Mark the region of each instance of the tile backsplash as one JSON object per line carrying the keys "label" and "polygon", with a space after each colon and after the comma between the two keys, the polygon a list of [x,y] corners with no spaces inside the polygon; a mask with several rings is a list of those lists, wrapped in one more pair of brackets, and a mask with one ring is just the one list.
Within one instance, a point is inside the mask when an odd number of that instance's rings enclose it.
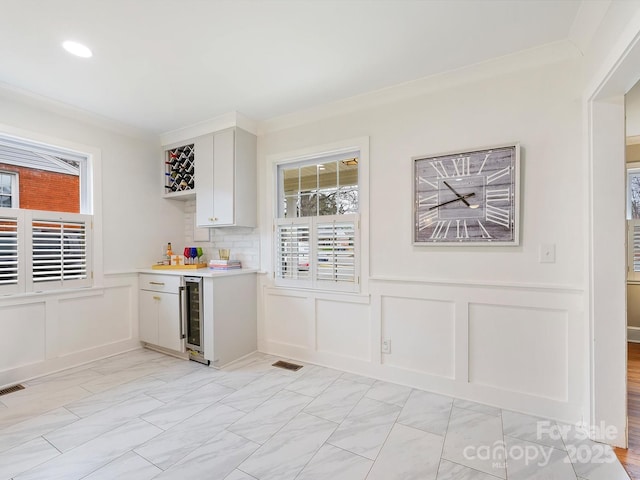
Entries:
{"label": "tile backsplash", "polygon": [[[218,258],[218,248],[230,248],[230,258],[240,260],[245,268],[258,268],[260,264],[260,237],[257,228],[233,227],[221,227],[205,229],[198,229],[195,225],[195,201],[187,201],[185,205],[184,244],[182,248],[189,246],[202,247],[207,261]],[[209,233],[209,241],[198,240],[203,233],[205,239],[207,229]],[[180,245],[176,245],[174,249],[176,254],[181,252]]]}

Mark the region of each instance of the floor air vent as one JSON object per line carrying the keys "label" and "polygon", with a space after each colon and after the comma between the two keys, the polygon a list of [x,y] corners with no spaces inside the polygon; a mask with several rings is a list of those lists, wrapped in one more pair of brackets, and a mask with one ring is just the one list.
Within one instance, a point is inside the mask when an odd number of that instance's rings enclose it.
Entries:
{"label": "floor air vent", "polygon": [[26,388],[22,385],[19,384],[3,389],[0,390],[0,396],[1,396],[25,389]]}
{"label": "floor air vent", "polygon": [[303,367],[301,366],[303,365],[299,365],[291,363],[284,361],[278,361],[271,365],[272,366],[289,370],[294,371],[296,371]]}

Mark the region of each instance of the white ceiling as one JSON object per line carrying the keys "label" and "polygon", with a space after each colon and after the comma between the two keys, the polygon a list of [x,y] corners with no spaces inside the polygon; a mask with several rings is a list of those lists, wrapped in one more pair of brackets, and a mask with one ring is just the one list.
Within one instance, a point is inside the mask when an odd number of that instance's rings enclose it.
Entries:
{"label": "white ceiling", "polygon": [[[371,0],[367,1],[295,0],[0,0],[0,82],[77,107],[157,134],[203,121],[234,110],[258,121],[483,61],[544,44],[567,39],[582,2],[575,0]],[[73,58],[59,44],[69,38],[86,44],[95,52],[92,59]]]}

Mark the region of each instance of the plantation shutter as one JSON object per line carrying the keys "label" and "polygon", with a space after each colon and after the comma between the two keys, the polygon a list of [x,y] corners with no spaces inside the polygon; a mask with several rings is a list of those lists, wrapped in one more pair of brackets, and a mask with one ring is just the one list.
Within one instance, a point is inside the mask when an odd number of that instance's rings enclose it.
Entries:
{"label": "plantation shutter", "polygon": [[628,239],[627,243],[628,249],[628,280],[640,280],[640,220],[628,220]]}
{"label": "plantation shutter", "polygon": [[315,287],[330,290],[357,292],[359,285],[359,258],[358,254],[359,236],[359,214],[341,215],[287,219],[277,219],[274,227],[276,244],[274,276],[277,284],[304,287]]}
{"label": "plantation shutter", "polygon": [[89,286],[91,282],[91,274],[88,262],[89,256],[90,216],[74,215],[67,218],[56,217],[49,217],[45,216],[34,217],[31,224],[32,258],[32,281],[35,290],[44,290],[60,288],[67,286]]}
{"label": "plantation shutter", "polygon": [[275,271],[275,275],[276,279],[286,282],[288,280],[295,281],[297,285],[302,281],[311,281],[310,266],[311,227],[308,219],[284,219],[279,221],[275,227],[276,231],[276,253],[275,258],[276,262]]}
{"label": "plantation shutter", "polygon": [[18,215],[14,216],[0,216],[0,292],[5,294],[18,292],[22,281],[19,265],[19,250],[22,240],[20,233]]}
{"label": "plantation shutter", "polygon": [[357,276],[356,248],[357,236],[357,218],[353,215],[345,215],[336,220],[327,222],[322,219],[318,219],[316,227],[317,236],[316,241],[317,252],[316,279],[324,287],[330,287],[327,283],[351,285],[356,285],[359,280]]}

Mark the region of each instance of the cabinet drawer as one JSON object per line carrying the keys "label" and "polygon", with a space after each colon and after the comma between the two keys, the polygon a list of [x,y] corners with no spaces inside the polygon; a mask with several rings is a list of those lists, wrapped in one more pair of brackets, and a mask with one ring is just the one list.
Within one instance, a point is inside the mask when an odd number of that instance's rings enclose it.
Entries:
{"label": "cabinet drawer", "polygon": [[171,293],[177,294],[181,281],[181,277],[179,276],[149,274],[140,274],[139,279],[139,288],[142,290],[146,290]]}

